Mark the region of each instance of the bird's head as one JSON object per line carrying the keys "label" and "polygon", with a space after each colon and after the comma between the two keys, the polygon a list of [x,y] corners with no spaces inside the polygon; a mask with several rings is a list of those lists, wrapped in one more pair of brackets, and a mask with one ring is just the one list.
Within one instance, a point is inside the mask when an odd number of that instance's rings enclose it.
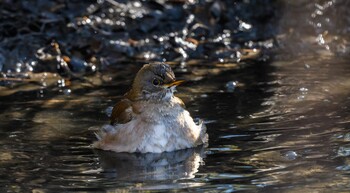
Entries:
{"label": "bird's head", "polygon": [[146,64],[140,69],[135,78],[132,86],[132,90],[136,95],[142,99],[155,99],[157,100],[166,99],[172,96],[176,86],[178,86],[185,81],[180,80],[176,80],[174,73],[169,65],[161,62],[156,62],[154,63]]}

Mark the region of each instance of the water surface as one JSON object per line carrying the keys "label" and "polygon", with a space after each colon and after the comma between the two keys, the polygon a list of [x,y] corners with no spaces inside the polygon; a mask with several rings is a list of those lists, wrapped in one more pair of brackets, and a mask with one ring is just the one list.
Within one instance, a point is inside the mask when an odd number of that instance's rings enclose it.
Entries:
{"label": "water surface", "polygon": [[[70,79],[53,72],[29,72],[30,79],[20,73],[12,79],[11,76],[0,78],[0,189],[6,192],[116,192],[145,190],[149,191],[234,192],[349,192],[350,150],[350,81],[348,21],[344,15],[349,15],[346,1],[317,1],[310,3],[285,3],[285,7],[278,17],[279,22],[271,33],[260,37],[277,35],[268,41],[251,42],[253,31],[243,36],[249,40],[241,40],[242,47],[253,49],[260,46],[259,56],[240,61],[225,54],[233,52],[225,50],[214,56],[193,60],[169,60],[178,78],[188,80],[186,84],[178,88],[177,96],[183,99],[192,116],[204,119],[208,128],[209,146],[157,154],[140,154],[118,153],[94,150],[90,146],[95,139],[94,132],[108,122],[108,111],[128,89],[135,74],[146,61],[133,58],[110,66],[83,79]],[[230,41],[242,34],[238,31]],[[218,50],[223,50],[207,42]]]}
{"label": "water surface", "polygon": [[[1,97],[1,178],[0,183],[3,189],[13,192],[36,190],[69,191],[160,190],[170,190],[203,191],[207,190],[226,191],[245,190],[263,192],[269,190],[303,191],[325,190],[334,191],[348,189],[349,151],[349,129],[350,118],[349,114],[350,96],[348,91],[350,86],[350,70],[346,59],[329,56],[305,56],[292,61],[257,62],[248,64],[243,68],[220,68],[212,74],[213,68],[190,66],[185,69],[174,67],[179,78],[192,77],[192,81],[178,90],[178,95],[184,99],[192,115],[206,120],[210,139],[208,148],[200,148],[160,154],[121,154],[99,151],[90,148],[90,144],[95,140],[93,132],[108,121],[105,110],[114,104],[122,93],[128,88],[127,83],[112,82],[98,86],[72,89],[69,95],[63,91],[46,89],[20,92],[7,96]],[[225,85],[232,80],[241,83],[233,90]],[[203,70],[209,71],[206,76],[193,76]],[[133,74],[125,74],[125,79],[132,80]],[[111,73],[112,78],[117,76]]]}

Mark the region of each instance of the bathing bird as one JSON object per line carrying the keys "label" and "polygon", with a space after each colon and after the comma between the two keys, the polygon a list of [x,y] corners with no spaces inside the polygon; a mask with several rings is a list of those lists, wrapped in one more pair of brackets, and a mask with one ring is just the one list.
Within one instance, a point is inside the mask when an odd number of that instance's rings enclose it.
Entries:
{"label": "bathing bird", "polygon": [[96,135],[98,140],[93,145],[94,148],[119,152],[160,153],[195,147],[207,143],[208,139],[208,135],[203,121],[196,123],[186,109],[182,100],[174,95],[177,86],[185,81],[176,80],[173,70],[168,64],[160,62],[145,64],[138,72],[135,77],[131,88],[114,107],[110,119],[110,124],[104,125]]}

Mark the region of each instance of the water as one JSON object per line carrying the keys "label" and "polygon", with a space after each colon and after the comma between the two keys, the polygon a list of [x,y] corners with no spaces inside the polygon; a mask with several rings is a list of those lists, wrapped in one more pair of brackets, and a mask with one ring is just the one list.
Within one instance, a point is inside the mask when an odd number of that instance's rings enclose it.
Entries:
{"label": "water", "polygon": [[[133,77],[144,61],[129,59],[127,68],[123,61],[118,65],[105,66],[103,71],[80,79],[63,78],[52,71],[39,73],[25,72],[0,78],[0,187],[3,192],[119,192],[136,191],[245,192],[349,192],[350,150],[350,80],[348,24],[348,1],[332,1],[285,3],[282,16],[278,16],[278,33],[273,41],[250,42],[249,38],[256,37],[252,31],[242,36],[245,46],[253,48],[258,44],[270,49],[263,49],[260,57],[238,62],[231,57],[232,49],[215,48],[208,59],[196,60],[169,60],[178,78],[189,80],[186,84],[179,87],[177,95],[184,100],[192,116],[204,119],[208,128],[209,146],[159,154],[134,154],[99,151],[90,147],[95,139],[94,132],[108,122],[108,111],[128,89]],[[220,5],[214,4],[211,9],[220,16]],[[187,52],[198,57],[195,52],[184,49],[183,54]],[[272,30],[271,34],[264,34],[260,37],[275,35],[276,30]],[[4,68],[9,69],[8,63],[3,59]],[[240,27],[249,27],[241,20]],[[241,32],[236,32],[234,36],[240,36]],[[253,29],[259,24],[252,23]],[[226,35],[221,34],[223,39],[227,39]],[[151,52],[157,56],[157,50]],[[131,4],[139,9],[138,4]]]}
{"label": "water", "polygon": [[[191,77],[193,81],[178,89],[178,95],[184,99],[192,115],[206,120],[210,139],[209,147],[159,154],[119,154],[91,149],[90,145],[95,139],[93,132],[107,121],[106,109],[117,101],[119,97],[128,87],[127,82],[121,83],[117,81],[95,86],[72,85],[70,95],[60,90],[49,89],[24,91],[1,97],[1,147],[0,152],[1,176],[0,184],[3,190],[12,192],[35,191],[107,191],[134,190],[233,191],[244,190],[256,192],[275,191],[305,192],[321,190],[342,191],[349,189],[348,180],[350,147],[349,140],[350,118],[349,114],[350,96],[348,91],[350,88],[348,60],[331,56],[311,56],[305,55],[291,61],[276,60],[270,63],[251,63],[242,68],[221,68],[212,73],[213,68],[198,66],[187,67],[188,72],[180,73],[184,70],[178,67],[174,71],[180,78]],[[227,88],[226,84],[232,80],[241,84],[233,91]],[[204,70],[208,72],[206,76],[193,76]],[[130,73],[123,76],[130,81],[134,74]],[[117,74],[108,74],[113,78]]]}

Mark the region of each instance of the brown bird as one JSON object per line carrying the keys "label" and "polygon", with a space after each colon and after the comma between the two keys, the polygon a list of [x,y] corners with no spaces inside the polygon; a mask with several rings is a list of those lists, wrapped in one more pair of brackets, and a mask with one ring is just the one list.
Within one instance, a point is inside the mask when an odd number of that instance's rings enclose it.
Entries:
{"label": "brown bird", "polygon": [[124,95],[123,99],[114,106],[111,117],[111,124],[103,126],[99,133],[95,135],[99,139],[92,145],[96,148],[118,152],[137,152],[146,153],[148,152],[157,153],[195,147],[199,145],[207,143],[208,137],[205,126],[202,121],[198,124],[195,123],[187,110],[182,100],[174,95],[176,86],[180,85],[183,81],[174,79],[176,78],[170,66],[164,63],[158,62],[144,65],[137,74],[133,82],[131,90]]}

